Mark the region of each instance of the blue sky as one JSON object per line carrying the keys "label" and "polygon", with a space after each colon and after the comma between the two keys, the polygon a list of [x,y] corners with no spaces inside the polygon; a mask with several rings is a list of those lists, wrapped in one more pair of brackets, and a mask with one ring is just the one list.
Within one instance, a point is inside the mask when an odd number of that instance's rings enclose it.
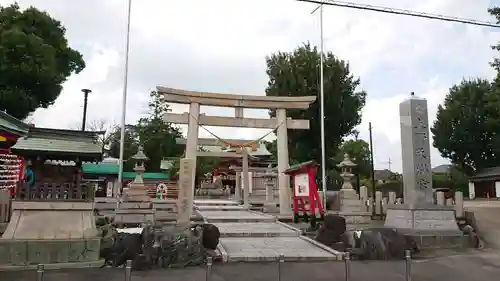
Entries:
{"label": "blue sky", "polygon": [[[277,51],[291,51],[303,42],[319,43],[319,15],[309,15],[315,5],[288,0],[265,0],[243,1],[215,0],[166,1],[156,0],[141,1],[133,0],[130,60],[129,93],[127,111],[127,122],[133,122],[145,112],[149,90],[158,85],[194,90],[262,95],[267,82],[265,71],[265,56]],[[368,93],[368,102],[363,112],[363,121],[359,128],[362,137],[368,139],[368,122],[373,122],[376,168],[388,168],[386,162],[391,158],[393,170],[401,171],[401,161],[398,104],[412,92],[428,99],[431,123],[438,104],[442,102],[449,88],[464,77],[491,77],[494,73],[488,65],[495,53],[488,47],[500,39],[499,33],[488,28],[325,6],[324,18],[325,36],[325,49],[350,62],[353,72],[361,78],[361,85]],[[66,27],[70,44],[82,52],[87,62],[87,69],[79,75],[71,77],[64,86],[64,91],[52,107],[35,112],[33,121],[37,126],[75,128],[80,120],[83,101],[80,89],[89,88],[94,90],[89,99],[88,120],[105,120],[110,124],[119,122],[122,88],[126,14],[126,0],[89,0],[80,2],[59,0],[20,0],[21,7],[32,5],[45,10],[62,21]],[[366,0],[358,2],[484,20],[492,20],[486,10],[494,4],[500,5],[500,1],[476,0]],[[213,131],[226,138],[237,135],[244,139],[257,138],[266,133],[261,130],[217,128]],[[229,109],[204,108],[208,115],[230,115]],[[431,155],[433,166],[447,162],[434,148]],[[251,110],[247,114],[266,117],[266,112]],[[183,112],[187,109],[182,106],[173,106],[174,112]],[[13,0],[0,0],[0,4],[11,3]]]}

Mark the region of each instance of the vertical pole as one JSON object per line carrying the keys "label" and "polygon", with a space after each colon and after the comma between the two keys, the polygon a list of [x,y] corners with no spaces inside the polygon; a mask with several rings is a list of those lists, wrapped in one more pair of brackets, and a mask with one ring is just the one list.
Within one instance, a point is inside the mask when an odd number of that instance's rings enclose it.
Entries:
{"label": "vertical pole", "polygon": [[243,159],[242,160],[242,169],[243,189],[243,208],[245,209],[249,209],[249,188],[250,186],[249,169],[248,152],[246,147],[242,147],[241,146]]}
{"label": "vertical pole", "polygon": [[345,268],[345,281],[350,281],[350,253],[348,252],[346,252],[344,256]]}
{"label": "vertical pole", "polygon": [[37,271],[36,280],[39,281],[43,281],[44,275],[44,265],[42,264],[38,264],[37,267]]}
{"label": "vertical pole", "polygon": [[281,276],[282,268],[284,261],[284,255],[282,254],[279,255],[278,266],[278,281],[281,281],[282,280]]}
{"label": "vertical pole", "polygon": [[212,261],[213,263],[212,257],[207,257],[207,261],[206,276],[206,281],[211,281],[212,271]]}
{"label": "vertical pole", "polygon": [[[376,188],[375,187],[375,178],[374,159],[373,147],[372,128],[372,124],[373,123],[369,122],[369,136],[370,154],[371,174],[372,190],[372,194],[373,202],[371,202],[372,205],[375,199]],[[374,206],[373,208],[372,206],[372,217],[374,217],[376,215]]]}
{"label": "vertical pole", "polygon": [[86,123],[87,108],[88,102],[88,96],[90,92],[91,94],[91,90],[87,89],[82,89],[82,91],[84,94],[84,106],[83,110],[82,125],[81,131],[85,131]]}
{"label": "vertical pole", "polygon": [[130,281],[131,279],[132,262],[132,260],[128,260],[126,261],[125,272],[125,281]]}
{"label": "vertical pole", "polygon": [[406,281],[411,281],[411,251],[409,250],[405,250],[405,254],[406,268]]}
{"label": "vertical pole", "polygon": [[126,43],[125,58],[123,90],[122,101],[121,127],[120,141],[119,164],[118,178],[119,188],[116,195],[117,197],[121,194],[121,190],[123,186],[122,181],[123,177],[124,155],[125,128],[126,114],[126,109],[128,85],[128,78],[129,56],[130,42],[131,8],[132,0],[128,0],[127,23]]}
{"label": "vertical pole", "polygon": [[327,187],[326,172],[326,156],[325,133],[325,121],[324,98],[324,45],[323,22],[323,6],[324,5],[320,4],[320,97],[321,119],[321,168],[322,180],[323,202],[323,207],[326,208],[327,197],[326,194]]}

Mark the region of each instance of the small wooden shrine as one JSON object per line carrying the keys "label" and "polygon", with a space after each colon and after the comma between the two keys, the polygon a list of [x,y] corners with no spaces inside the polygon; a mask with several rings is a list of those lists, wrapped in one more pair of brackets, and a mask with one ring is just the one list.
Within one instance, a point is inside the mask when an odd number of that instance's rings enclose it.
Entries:
{"label": "small wooden shrine", "polygon": [[14,265],[86,262],[98,261],[99,257],[100,240],[95,224],[95,219],[93,210],[94,200],[94,186],[82,182],[81,163],[102,161],[103,146],[98,140],[98,133],[67,130],[61,130],[31,127],[27,135],[19,140],[11,149],[14,154],[24,158],[24,170],[30,170],[34,176],[34,180],[29,182],[19,181],[14,200],[12,202],[12,216],[5,232],[0,240],[0,254],[0,264],[7,263]]}

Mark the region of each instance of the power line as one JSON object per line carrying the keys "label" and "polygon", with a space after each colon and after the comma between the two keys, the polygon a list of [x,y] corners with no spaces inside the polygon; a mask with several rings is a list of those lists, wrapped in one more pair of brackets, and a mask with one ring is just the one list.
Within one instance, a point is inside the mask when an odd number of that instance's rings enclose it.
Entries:
{"label": "power line", "polygon": [[334,6],[362,10],[366,10],[385,13],[392,14],[410,16],[421,18],[431,19],[452,22],[467,24],[486,27],[500,28],[500,24],[488,21],[483,21],[471,19],[456,17],[421,12],[403,9],[392,8],[379,6],[375,6],[366,4],[360,4],[349,2],[330,0],[298,0],[296,1],[304,2]]}

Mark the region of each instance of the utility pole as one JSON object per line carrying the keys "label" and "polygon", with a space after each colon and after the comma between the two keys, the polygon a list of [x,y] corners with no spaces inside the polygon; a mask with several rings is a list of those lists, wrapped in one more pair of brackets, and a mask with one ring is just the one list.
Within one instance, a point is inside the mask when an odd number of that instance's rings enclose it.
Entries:
{"label": "utility pole", "polygon": [[124,155],[125,130],[126,114],[126,109],[128,89],[128,78],[129,62],[130,40],[131,14],[131,10],[132,0],[129,0],[127,7],[127,24],[125,54],[124,75],[123,84],[122,105],[122,109],[120,131],[120,141],[119,164],[118,179],[119,189],[116,194],[117,198],[121,193],[123,177]]}
{"label": "utility pole", "polygon": [[390,157],[389,157],[387,162],[385,163],[389,165],[388,166],[389,171],[393,171],[391,169],[391,164],[393,163]]}
{"label": "utility pole", "polygon": [[326,156],[325,133],[325,120],[324,97],[324,43],[323,20],[323,6],[324,5],[320,4],[310,13],[313,14],[319,9],[320,25],[320,114],[321,118],[320,122],[321,134],[321,170],[322,180],[323,202],[323,207],[326,208],[327,197],[326,194],[327,189],[326,170]]}
{"label": "utility pole", "polygon": [[[373,123],[369,122],[369,138],[371,167],[371,171],[372,191],[372,201],[369,203],[373,205],[374,200],[375,200],[375,195],[376,191],[375,184],[375,178],[374,159],[373,147],[372,128],[372,124]],[[372,208],[372,217],[375,217],[376,215],[375,209],[374,206]]]}
{"label": "utility pole", "polygon": [[81,90],[84,94],[84,106],[83,110],[82,125],[81,131],[85,131],[87,110],[88,98],[89,93],[93,92],[89,89],[83,89]]}

